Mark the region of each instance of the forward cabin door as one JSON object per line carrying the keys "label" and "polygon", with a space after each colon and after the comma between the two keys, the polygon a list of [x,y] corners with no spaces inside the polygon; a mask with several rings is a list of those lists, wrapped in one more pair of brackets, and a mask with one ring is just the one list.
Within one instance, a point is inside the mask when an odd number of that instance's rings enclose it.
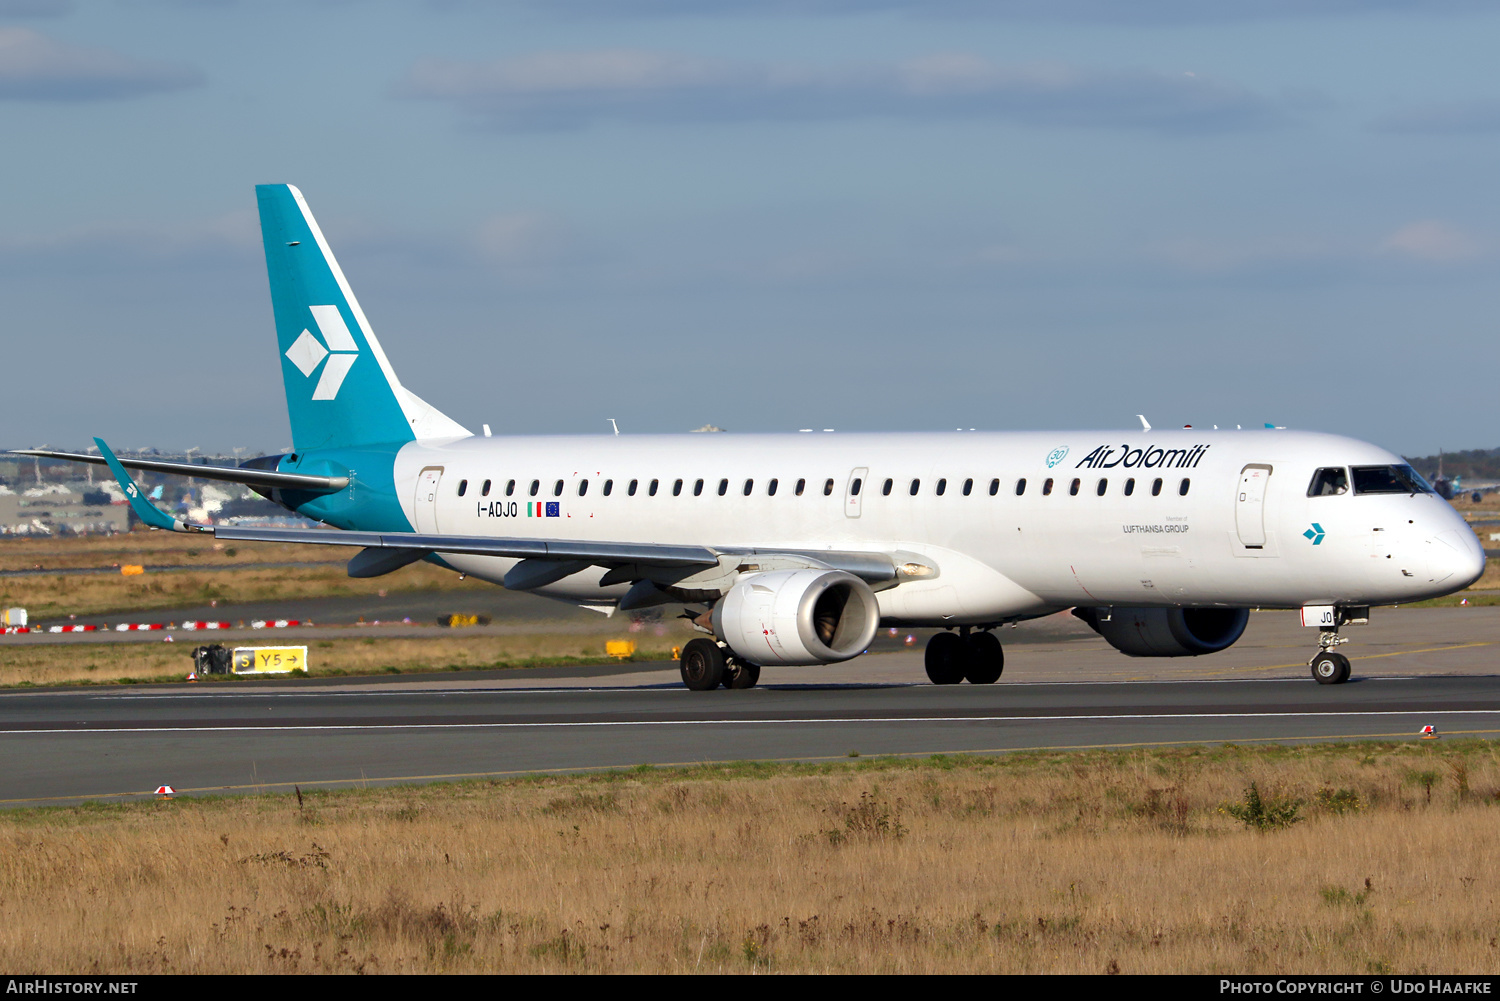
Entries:
{"label": "forward cabin door", "polygon": [[418,534],[438,534],[436,508],[436,500],[444,467],[426,467],[419,473],[414,501],[415,529]]}
{"label": "forward cabin door", "polygon": [[867,488],[868,472],[868,467],[860,467],[852,470],[846,486],[846,499],[844,508],[847,518],[859,518],[861,514],[863,496]]}
{"label": "forward cabin door", "polygon": [[1240,475],[1236,499],[1236,525],[1239,539],[1242,545],[1249,549],[1264,549],[1266,541],[1264,518],[1264,507],[1266,488],[1273,468],[1269,465],[1251,464],[1244,467]]}

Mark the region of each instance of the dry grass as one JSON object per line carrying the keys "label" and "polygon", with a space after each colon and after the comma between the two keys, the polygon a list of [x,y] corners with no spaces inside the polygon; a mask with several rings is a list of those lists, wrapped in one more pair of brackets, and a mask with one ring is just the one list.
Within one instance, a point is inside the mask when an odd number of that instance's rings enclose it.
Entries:
{"label": "dry grass", "polygon": [[[1497,966],[1500,762],[1488,743],[1020,755],[820,766],[752,765],[457,785],[11,812],[0,817],[0,968],[77,972],[1106,972],[1486,972]],[[1250,786],[1301,801],[1301,823],[1264,833],[1246,827],[1223,810]]]}
{"label": "dry grass", "polygon": [[229,615],[231,605],[239,603],[427,590],[456,591],[493,591],[496,586],[473,578],[460,580],[457,574],[428,564],[413,564],[384,577],[369,579],[348,578],[343,562],[332,566],[269,568],[191,572],[149,573],[127,577],[114,574],[79,576],[47,575],[0,578],[0,606],[25,606],[34,620],[70,614],[85,615],[114,612],[188,607],[218,601]]}
{"label": "dry grass", "polygon": [[[181,681],[191,669],[191,650],[201,643],[224,642],[228,645],[307,645],[311,676],[365,675],[502,668],[521,668],[561,664],[613,662],[605,654],[605,639],[621,638],[624,624],[601,619],[597,630],[582,632],[529,632],[499,635],[433,628],[430,636],[399,639],[357,634],[334,640],[299,639],[296,630],[268,632],[251,641],[222,641],[215,633],[176,634],[176,643],[38,644],[6,646],[0,663],[0,687],[75,684],[131,684],[158,681]],[[664,660],[693,634],[688,626],[670,622],[665,636],[638,640],[640,647],[632,661]],[[213,683],[234,683],[240,679],[215,677],[203,680]]]}

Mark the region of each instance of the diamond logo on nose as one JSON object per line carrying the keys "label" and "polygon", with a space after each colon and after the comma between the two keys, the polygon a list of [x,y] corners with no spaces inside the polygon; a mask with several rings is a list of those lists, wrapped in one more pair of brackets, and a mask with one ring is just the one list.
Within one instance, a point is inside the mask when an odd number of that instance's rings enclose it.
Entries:
{"label": "diamond logo on nose", "polygon": [[1304,537],[1310,540],[1314,546],[1319,545],[1327,535],[1319,523],[1312,523],[1311,528],[1303,533]]}

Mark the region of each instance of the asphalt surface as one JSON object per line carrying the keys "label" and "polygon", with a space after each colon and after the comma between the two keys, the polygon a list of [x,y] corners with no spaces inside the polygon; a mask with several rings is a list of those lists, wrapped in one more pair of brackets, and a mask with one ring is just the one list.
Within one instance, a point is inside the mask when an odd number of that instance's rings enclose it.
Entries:
{"label": "asphalt surface", "polygon": [[560,770],[751,759],[828,759],[848,756],[1158,745],[1182,743],[1387,738],[1412,739],[1428,723],[1445,735],[1500,733],[1500,677],[1381,678],[1328,687],[1305,680],[966,685],[779,685],[741,692],[692,693],[674,684],[613,688],[605,674],[588,687],[551,687],[540,677],[535,688],[343,686],[211,687],[150,691],[92,690],[0,694],[0,802],[12,806],[146,795],[163,783],[187,794],[438,780]]}
{"label": "asphalt surface", "polygon": [[1447,737],[1500,734],[1500,607],[1379,609],[1369,625],[1346,629],[1356,679],[1342,686],[1318,686],[1306,672],[1317,631],[1300,628],[1295,612],[1257,613],[1241,642],[1219,655],[1180,659],[1124,658],[1066,613],[1000,631],[1008,661],[999,685],[938,687],[925,683],[920,638],[906,647],[906,631],[884,632],[872,653],[843,664],[809,668],[766,668],[755,691],[695,693],[682,689],[672,662],[352,678],[271,678],[191,685],[0,690],[0,805],[16,806],[144,796],[161,784],[192,794],[425,781],[612,767],[761,759],[842,759],[853,751],[865,756],[1202,743],[1376,738],[1414,740],[1425,724]]}

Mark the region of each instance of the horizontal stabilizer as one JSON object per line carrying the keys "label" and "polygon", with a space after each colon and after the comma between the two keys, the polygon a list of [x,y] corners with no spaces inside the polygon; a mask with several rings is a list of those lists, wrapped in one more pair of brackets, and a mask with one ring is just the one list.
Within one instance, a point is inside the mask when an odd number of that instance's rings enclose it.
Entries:
{"label": "horizontal stabilizer", "polygon": [[[348,486],[349,477],[331,477],[286,473],[242,467],[211,466],[180,462],[138,459],[115,459],[124,468],[238,483],[254,487],[327,493],[339,492]],[[15,454],[107,466],[108,462],[103,456],[34,449],[13,450],[11,454]]]}

